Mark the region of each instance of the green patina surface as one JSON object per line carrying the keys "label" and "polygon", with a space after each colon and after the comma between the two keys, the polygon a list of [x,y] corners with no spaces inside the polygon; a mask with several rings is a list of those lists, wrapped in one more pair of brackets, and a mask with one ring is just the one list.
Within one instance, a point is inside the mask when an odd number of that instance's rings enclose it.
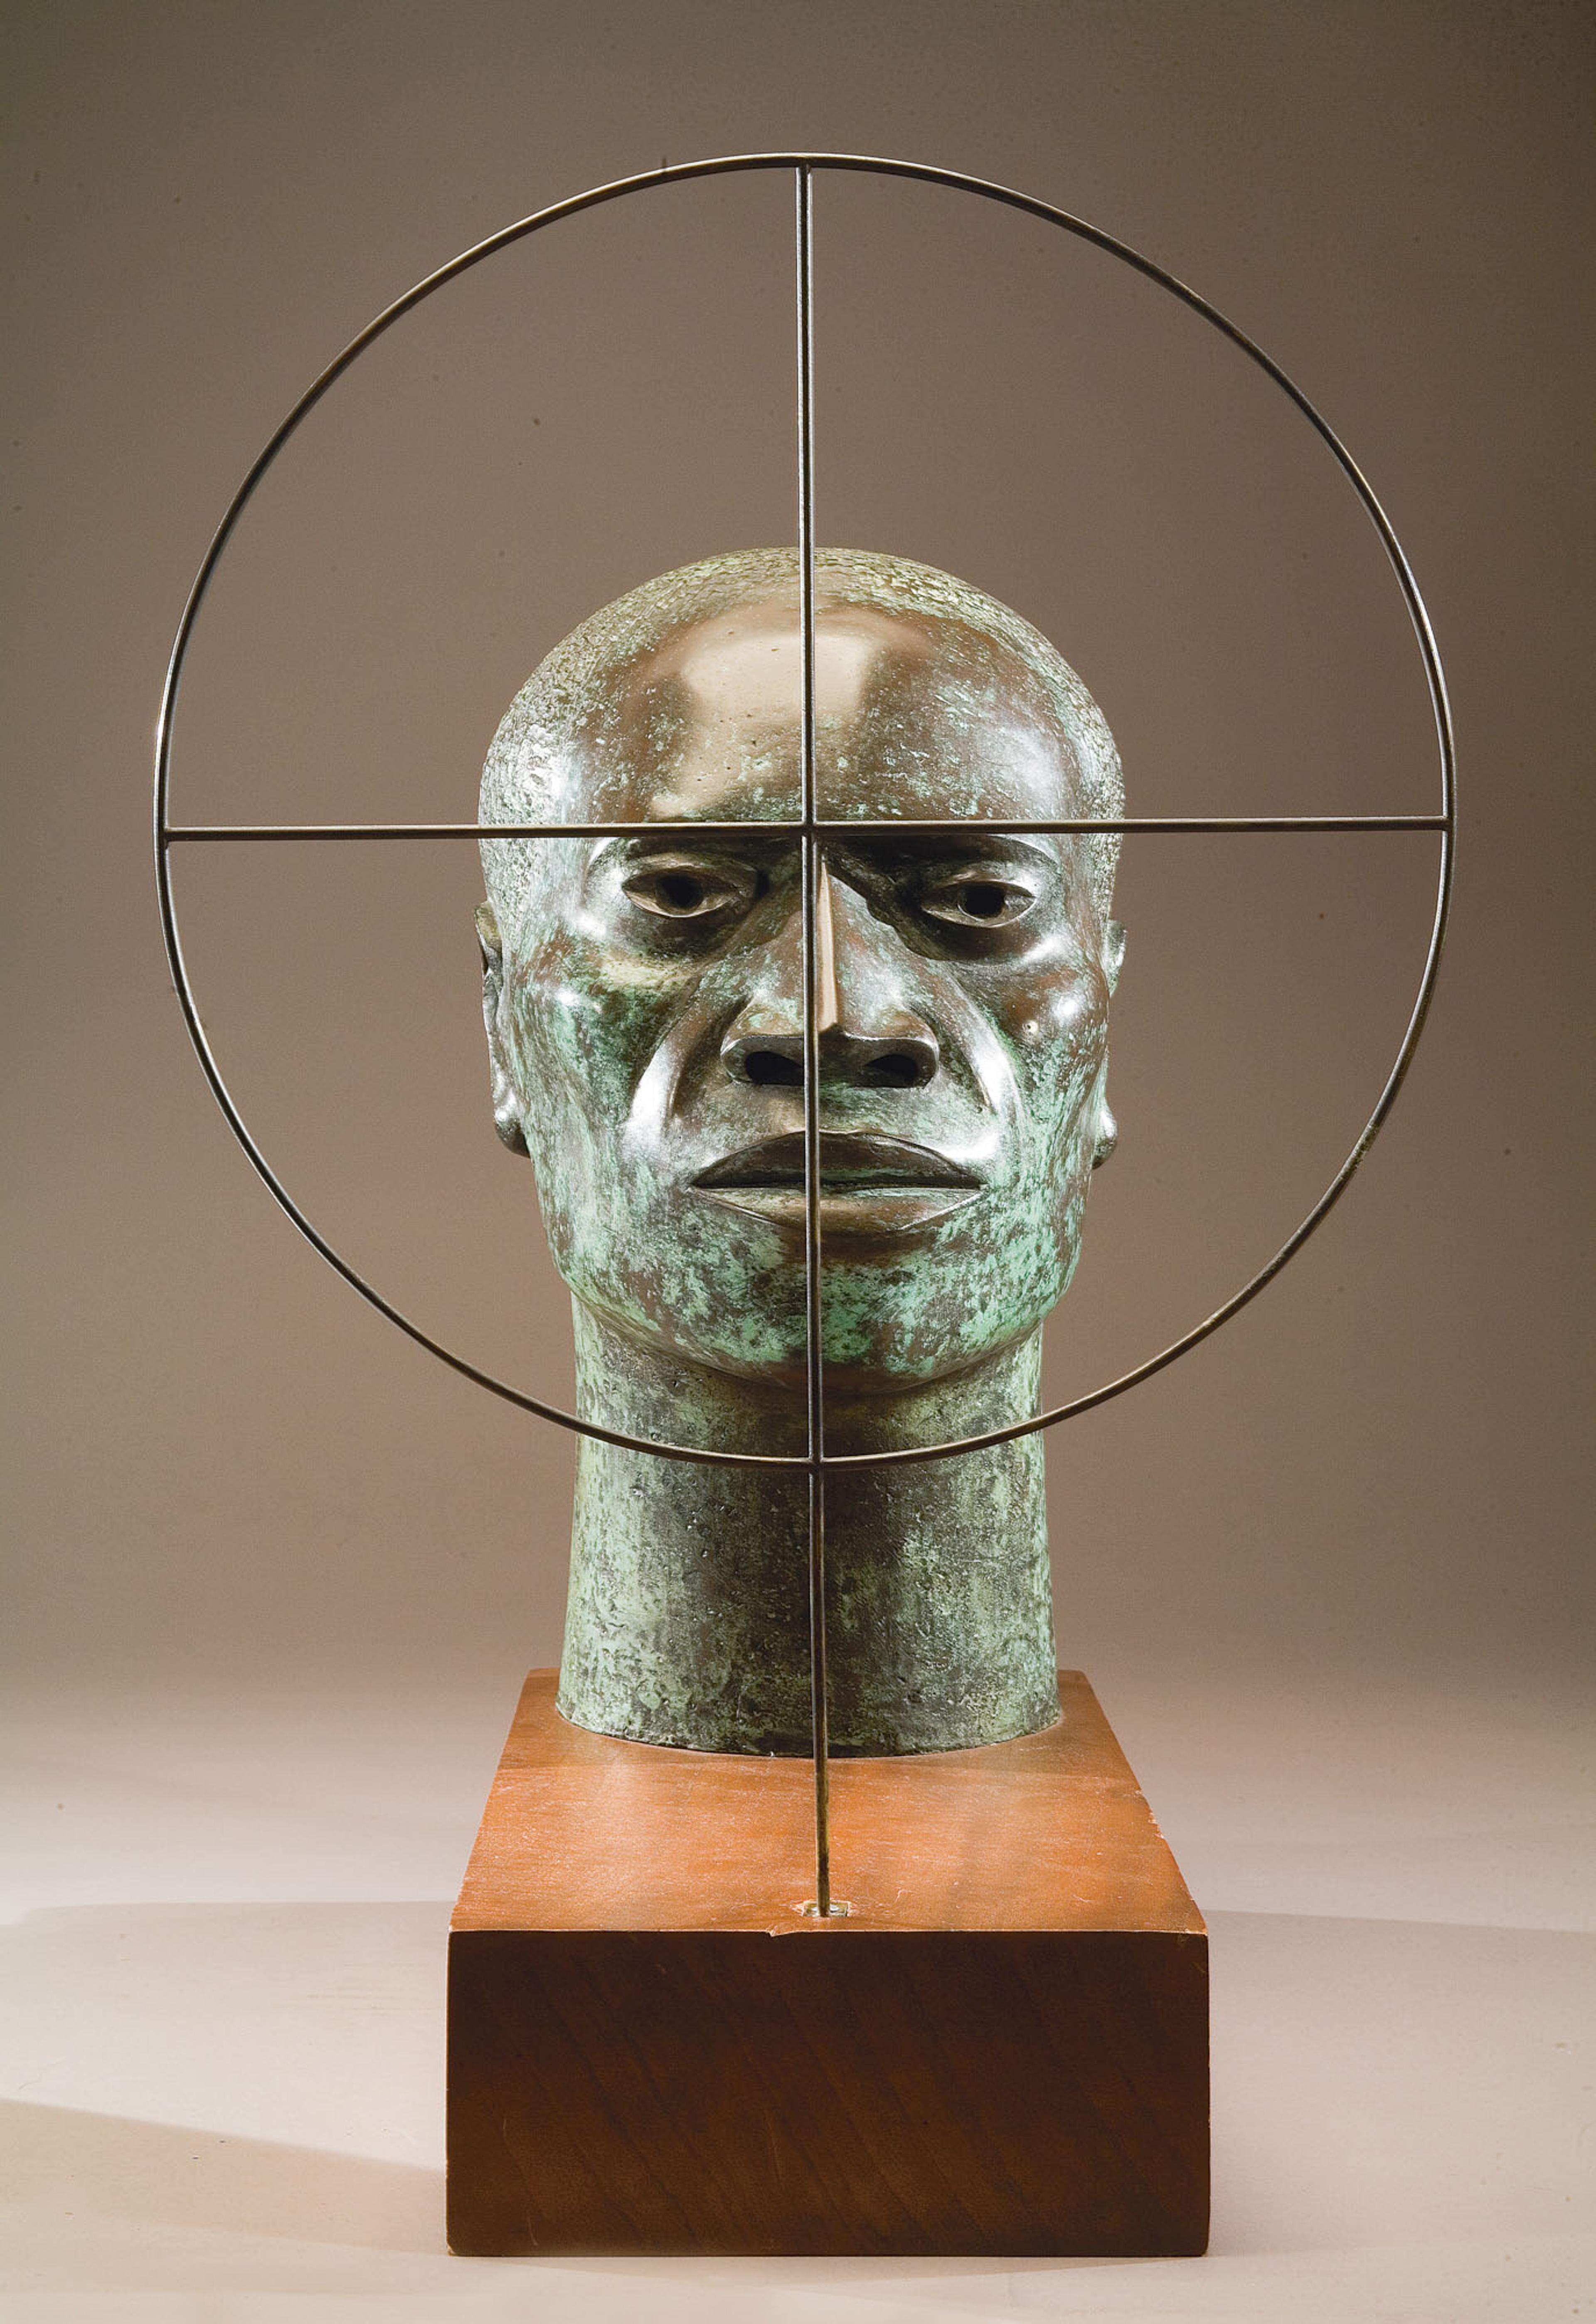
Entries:
{"label": "green patina surface", "polygon": [[[531,1155],[550,1246],[575,1301],[580,1409],[639,1435],[764,1452],[803,1451],[805,1343],[802,1204],[790,1167],[803,1113],[800,870],[794,842],[757,825],[799,812],[798,591],[791,551],[718,558],[632,592],[557,649],[511,706],[483,774],[482,820],[748,820],[743,838],[484,843],[486,1011],[500,1133]],[[1041,1321],[1069,1287],[1093,1167],[1114,1142],[1105,1096],[1107,1008],[1124,940],[1109,918],[1114,841],[887,835],[826,843],[820,1092],[828,1450],[883,1449],[977,1433],[1035,1410]],[[810,1738],[806,1487],[803,1477],[660,1462],[587,1441],[580,1454],[561,1706],[577,1722],[643,1739],[722,1749],[803,1751]],[[1118,815],[1124,801],[1112,739],[1081,683],[1034,630],[962,583],[898,559],[821,551],[817,567],[817,772],[822,812],[882,816]],[[830,1480],[827,1508],[831,1729],[841,1751],[948,1748],[1033,1730],[1057,1714],[1041,1447],[1034,1438],[953,1460]]]}
{"label": "green patina surface", "polygon": [[[804,1476],[665,1462],[590,1441],[580,1451],[561,1702],[568,1717],[607,1731],[710,1749],[806,1752],[810,1739],[807,1491]],[[1041,1446],[1032,1438],[954,1461],[830,1480],[826,1496],[831,1746],[843,1754],[951,1748],[1033,1731],[1058,1715]],[[628,1431],[745,1450],[799,1450],[790,1396],[755,1406],[707,1368],[679,1364],[663,1381],[656,1362],[579,1307],[575,1310],[582,1408]],[[909,1441],[1018,1416],[1035,1407],[1035,1339],[986,1367],[979,1385],[939,1383],[893,1418]],[[880,1441],[879,1416],[844,1405],[832,1417],[850,1444]]]}

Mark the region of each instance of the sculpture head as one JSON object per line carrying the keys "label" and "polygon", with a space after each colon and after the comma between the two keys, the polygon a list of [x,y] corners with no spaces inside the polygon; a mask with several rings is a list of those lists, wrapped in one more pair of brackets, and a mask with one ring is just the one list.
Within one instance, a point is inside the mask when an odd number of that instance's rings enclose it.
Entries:
{"label": "sculpture head", "polygon": [[[542,663],[504,717],[483,770],[482,822],[747,821],[747,835],[483,842],[485,1006],[499,1134],[531,1157],[555,1263],[576,1297],[636,1342],[735,1375],[797,1384],[804,1367],[802,872],[795,837],[761,826],[800,816],[802,635],[795,551],[721,557],[652,581],[591,618]],[[817,926],[824,1354],[836,1385],[885,1393],[958,1373],[1033,1333],[1070,1282],[1092,1169],[1114,1139],[1105,1093],[1108,1009],[1124,944],[1110,910],[1116,838],[863,831],[824,842]],[[1080,681],[1041,635],[995,600],[933,568],[884,556],[822,550],[816,555],[816,781],[821,816],[861,819],[1114,817],[1124,811],[1119,763],[1108,729]]]}

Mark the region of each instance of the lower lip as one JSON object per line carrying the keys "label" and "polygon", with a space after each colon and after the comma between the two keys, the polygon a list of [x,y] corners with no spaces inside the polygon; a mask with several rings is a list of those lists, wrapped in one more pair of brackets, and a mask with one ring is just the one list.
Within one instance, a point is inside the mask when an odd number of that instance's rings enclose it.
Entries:
{"label": "lower lip", "polygon": [[[822,1190],[818,1210],[821,1238],[872,1237],[909,1232],[930,1225],[971,1204],[982,1190],[969,1187],[871,1185],[843,1192]],[[806,1196],[802,1187],[716,1187],[697,1189],[713,1201],[766,1221],[795,1234],[803,1234],[807,1214]]]}

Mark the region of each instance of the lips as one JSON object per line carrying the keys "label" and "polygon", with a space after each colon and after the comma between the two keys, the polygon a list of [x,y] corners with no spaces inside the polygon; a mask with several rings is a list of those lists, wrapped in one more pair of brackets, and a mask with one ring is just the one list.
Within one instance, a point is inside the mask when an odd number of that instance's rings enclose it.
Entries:
{"label": "lips", "polygon": [[[973,1171],[925,1147],[885,1135],[822,1133],[820,1141],[819,1222],[823,1239],[868,1242],[921,1231],[976,1199],[984,1183]],[[807,1213],[803,1135],[787,1134],[747,1146],[696,1175],[694,1188],[712,1200],[762,1219],[796,1238],[803,1233]]]}
{"label": "lips", "polygon": [[[890,1189],[978,1189],[982,1181],[973,1173],[929,1148],[889,1136],[822,1133],[819,1141],[820,1184],[823,1196]],[[757,1142],[730,1155],[697,1175],[694,1184],[706,1190],[802,1191],[805,1182],[805,1142],[802,1134],[789,1134]]]}

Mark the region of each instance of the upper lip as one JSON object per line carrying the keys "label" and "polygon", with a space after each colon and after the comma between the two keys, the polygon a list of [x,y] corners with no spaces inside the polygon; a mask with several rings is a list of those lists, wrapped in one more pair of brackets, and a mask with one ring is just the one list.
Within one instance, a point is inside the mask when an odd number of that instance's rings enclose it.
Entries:
{"label": "upper lip", "polygon": [[[820,1179],[829,1192],[851,1188],[949,1186],[975,1189],[983,1183],[977,1174],[930,1148],[888,1135],[821,1132],[819,1142]],[[805,1175],[805,1140],[802,1133],[790,1133],[756,1142],[738,1149],[697,1174],[693,1183],[702,1188],[793,1188],[803,1185]]]}

